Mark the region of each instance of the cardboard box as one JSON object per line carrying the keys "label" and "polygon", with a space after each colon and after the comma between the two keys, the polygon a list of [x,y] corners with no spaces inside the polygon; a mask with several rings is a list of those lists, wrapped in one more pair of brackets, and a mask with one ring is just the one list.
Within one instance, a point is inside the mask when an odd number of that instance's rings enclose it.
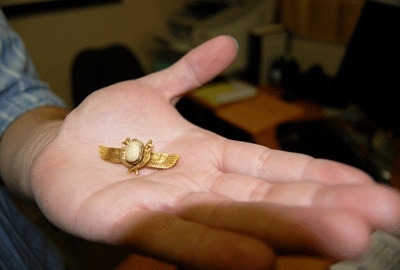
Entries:
{"label": "cardboard box", "polygon": [[302,37],[309,38],[321,41],[339,43],[347,43],[353,31],[365,1],[366,0],[281,0],[281,19],[283,24],[295,35]]}
{"label": "cardboard box", "polygon": [[363,5],[364,5],[364,0],[345,0],[347,1],[342,1],[342,5],[343,7],[340,20],[340,25],[339,30],[340,32],[339,37],[339,41],[345,43],[349,40],[353,32],[358,21],[358,19],[361,13]]}

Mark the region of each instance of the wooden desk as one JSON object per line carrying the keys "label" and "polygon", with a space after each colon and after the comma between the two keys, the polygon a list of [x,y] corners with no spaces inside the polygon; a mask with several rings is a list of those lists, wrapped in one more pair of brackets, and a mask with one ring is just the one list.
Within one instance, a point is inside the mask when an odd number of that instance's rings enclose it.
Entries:
{"label": "wooden desk", "polygon": [[[281,89],[272,87],[265,87],[264,89],[260,89],[257,95],[243,100],[220,105],[218,105],[214,102],[208,102],[207,98],[202,98],[200,95],[192,94],[184,98],[183,105],[178,104],[178,108],[184,117],[195,124],[232,139],[247,140],[249,135],[253,142],[273,148],[279,148],[275,134],[276,126],[284,122],[297,119],[320,118],[324,116],[321,107],[312,102],[302,101],[288,102],[280,98],[282,91]],[[230,124],[233,128],[231,132],[224,130],[225,126],[219,128],[219,124],[223,125],[225,123]],[[243,136],[236,134],[234,128],[238,129],[239,129],[248,136]],[[223,120],[224,123],[218,123]]]}
{"label": "wooden desk", "polygon": [[283,100],[279,97],[280,93],[279,89],[270,88],[260,90],[260,94],[255,97],[239,102],[219,107],[214,109],[215,113],[218,117],[247,132],[251,135],[254,141],[258,144],[277,149],[280,147],[275,134],[276,127],[280,124],[290,120],[303,119],[319,118],[323,117],[322,108],[313,103],[304,101],[294,102],[288,102]]}

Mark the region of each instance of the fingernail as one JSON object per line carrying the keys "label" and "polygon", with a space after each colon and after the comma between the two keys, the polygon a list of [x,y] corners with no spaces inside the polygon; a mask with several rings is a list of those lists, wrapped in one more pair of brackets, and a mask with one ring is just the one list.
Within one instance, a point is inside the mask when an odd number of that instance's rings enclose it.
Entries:
{"label": "fingernail", "polygon": [[232,35],[231,37],[235,43],[238,49],[239,49],[239,43],[236,38],[235,39]]}

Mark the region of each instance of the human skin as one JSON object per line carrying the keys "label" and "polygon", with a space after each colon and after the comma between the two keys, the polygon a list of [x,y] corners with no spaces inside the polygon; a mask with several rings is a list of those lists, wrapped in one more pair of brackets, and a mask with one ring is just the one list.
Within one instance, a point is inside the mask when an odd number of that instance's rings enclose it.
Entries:
{"label": "human skin", "polygon": [[[316,254],[340,259],[357,257],[368,249],[371,233],[375,230],[400,231],[400,196],[398,191],[376,183],[365,173],[355,168],[329,160],[315,159],[310,156],[271,149],[260,145],[230,140],[191,124],[178,113],[174,106],[181,96],[209,81],[220,73],[234,60],[238,47],[231,37],[219,36],[194,49],[169,68],[136,80],[121,82],[94,92],[62,120],[58,120],[54,137],[35,157],[29,172],[29,191],[25,193],[34,199],[48,219],[58,227],[70,233],[90,240],[131,247],[133,252],[156,258],[163,261],[195,269],[273,269],[277,254]],[[129,174],[123,165],[109,163],[99,158],[98,145],[121,147],[127,136],[145,142],[152,138],[155,152],[180,154],[180,158],[176,166],[168,170],[140,169],[139,175]]]}

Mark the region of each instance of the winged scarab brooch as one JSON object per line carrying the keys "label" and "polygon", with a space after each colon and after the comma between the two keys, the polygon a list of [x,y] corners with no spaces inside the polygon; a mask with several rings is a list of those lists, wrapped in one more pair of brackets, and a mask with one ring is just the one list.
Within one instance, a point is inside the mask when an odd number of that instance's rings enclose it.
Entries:
{"label": "winged scarab brooch", "polygon": [[128,136],[125,141],[122,142],[125,146],[118,148],[103,146],[99,146],[99,153],[101,158],[106,161],[125,165],[128,169],[128,173],[135,172],[136,176],[139,174],[139,169],[145,167],[157,169],[168,169],[174,166],[177,162],[180,156],[176,154],[169,154],[152,152],[151,150],[153,147],[152,140],[148,140],[148,142],[144,145],[140,140],[136,139],[130,139]]}

